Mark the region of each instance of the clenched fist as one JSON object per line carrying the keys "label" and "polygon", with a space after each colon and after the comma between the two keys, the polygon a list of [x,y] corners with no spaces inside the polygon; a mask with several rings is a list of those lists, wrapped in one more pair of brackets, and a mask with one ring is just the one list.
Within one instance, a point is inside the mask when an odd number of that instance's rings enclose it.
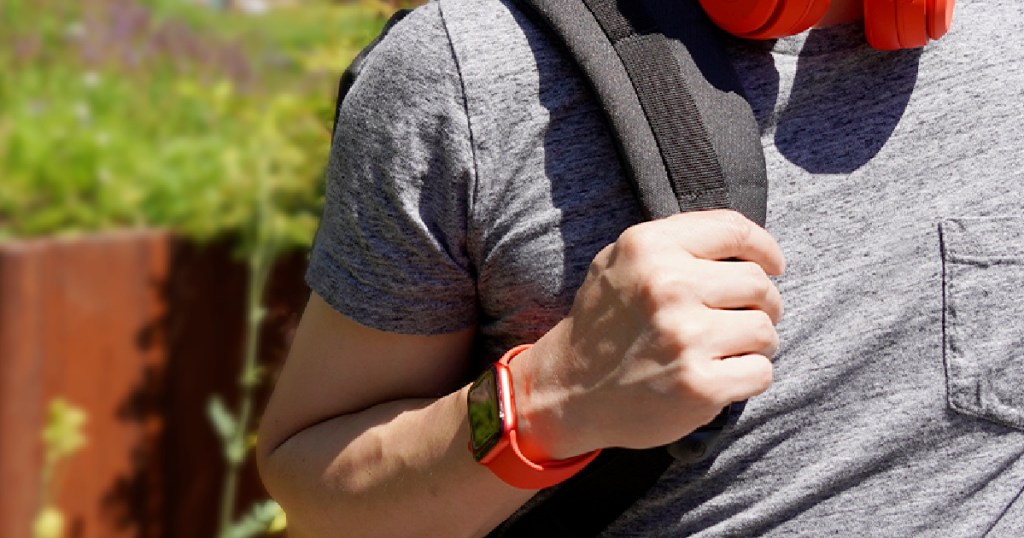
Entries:
{"label": "clenched fist", "polygon": [[648,448],[673,442],[713,419],[724,406],[762,393],[772,381],[771,358],[779,347],[775,326],[782,314],[781,297],[769,276],[782,274],[785,260],[777,243],[766,231],[738,213],[726,209],[682,214],[633,226],[595,256],[569,315],[512,365],[523,449],[537,459],[560,459],[604,447]]}

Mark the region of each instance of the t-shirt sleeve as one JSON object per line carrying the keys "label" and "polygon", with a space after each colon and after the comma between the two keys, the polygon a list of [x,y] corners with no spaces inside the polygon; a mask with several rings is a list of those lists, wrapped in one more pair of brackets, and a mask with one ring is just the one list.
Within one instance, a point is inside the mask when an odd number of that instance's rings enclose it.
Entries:
{"label": "t-shirt sleeve", "polygon": [[467,252],[467,222],[474,171],[469,129],[458,69],[436,3],[424,5],[403,19],[368,57],[364,69],[342,105],[326,174],[325,205],[306,276],[310,288],[338,311],[362,324],[382,330],[410,334],[437,334],[464,329],[476,321],[475,275]]}

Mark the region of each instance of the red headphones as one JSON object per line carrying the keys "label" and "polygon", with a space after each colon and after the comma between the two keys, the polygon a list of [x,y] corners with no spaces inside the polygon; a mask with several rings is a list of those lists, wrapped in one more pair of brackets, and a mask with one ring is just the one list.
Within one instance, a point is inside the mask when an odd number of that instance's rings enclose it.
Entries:
{"label": "red headphones", "polygon": [[[710,18],[722,29],[740,37],[755,39],[770,39],[801,33],[816,23],[825,15],[831,0],[700,0],[701,5]],[[872,47],[883,50],[923,47],[930,39],[938,39],[948,31],[951,23],[955,0],[864,0],[864,20],[866,37]]]}

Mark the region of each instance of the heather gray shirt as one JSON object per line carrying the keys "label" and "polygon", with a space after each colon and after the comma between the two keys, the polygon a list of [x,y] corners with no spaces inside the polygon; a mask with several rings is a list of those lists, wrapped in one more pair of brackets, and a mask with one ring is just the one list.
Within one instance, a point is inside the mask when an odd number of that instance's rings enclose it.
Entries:
{"label": "heather gray shirt", "polygon": [[[856,23],[764,44],[733,40],[728,44],[762,131],[770,185],[767,229],[779,240],[788,260],[787,274],[777,280],[786,305],[774,386],[751,401],[717,457],[696,467],[674,466],[648,495],[607,531],[606,536],[1022,536],[1024,522],[1024,276],[1024,5],[1018,0],[959,0],[951,34],[920,51],[878,52],[868,48]],[[327,204],[308,273],[311,287],[340,311],[367,325],[403,333],[439,333],[478,325],[478,358],[485,363],[515,343],[534,340],[565,314],[592,256],[640,217],[596,105],[572,66],[528,20],[501,0],[438,0],[407,17],[371,58],[344,106],[329,168]]]}

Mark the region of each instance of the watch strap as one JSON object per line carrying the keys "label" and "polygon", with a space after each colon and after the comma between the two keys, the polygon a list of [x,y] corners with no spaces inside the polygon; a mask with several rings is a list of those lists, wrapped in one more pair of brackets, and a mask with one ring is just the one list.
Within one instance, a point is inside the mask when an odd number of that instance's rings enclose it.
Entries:
{"label": "watch strap", "polygon": [[[503,481],[515,487],[525,489],[540,489],[553,486],[566,480],[579,472],[597,457],[601,451],[600,449],[567,459],[538,462],[532,461],[523,454],[518,444],[518,430],[514,427],[508,432],[509,442],[496,448],[497,452],[485,465]],[[533,344],[523,344],[511,348],[495,363],[498,368],[507,369],[509,361],[517,355],[530,348]],[[511,395],[512,408],[505,412],[516,413],[514,392],[511,373],[504,377],[508,380],[507,389]],[[513,424],[518,423],[513,419]]]}
{"label": "watch strap", "polygon": [[600,449],[567,459],[542,462],[533,462],[522,454],[517,442],[517,430],[512,430],[509,434],[509,444],[492,459],[487,466],[496,475],[508,484],[521,489],[541,489],[556,485],[572,477],[584,468],[598,456]]}

